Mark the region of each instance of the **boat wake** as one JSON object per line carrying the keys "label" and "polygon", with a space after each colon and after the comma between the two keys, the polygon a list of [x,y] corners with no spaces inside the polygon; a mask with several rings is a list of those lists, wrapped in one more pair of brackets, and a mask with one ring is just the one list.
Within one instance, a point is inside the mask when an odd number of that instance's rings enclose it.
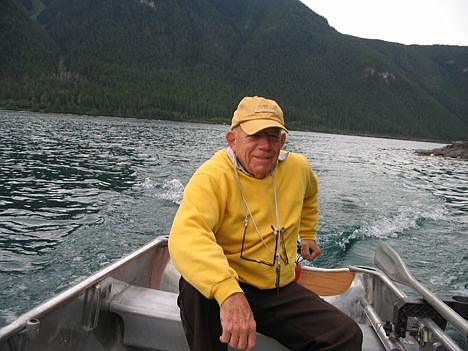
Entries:
{"label": "boat wake", "polygon": [[434,224],[442,222],[446,217],[446,210],[443,204],[437,202],[430,204],[418,200],[404,205],[390,208],[385,213],[381,213],[376,206],[375,211],[367,207],[366,212],[361,208],[362,215],[358,217],[359,207],[341,218],[341,222],[332,222],[325,219],[325,223],[319,227],[317,238],[323,253],[314,263],[320,266],[331,268],[354,263],[349,261],[364,260],[367,264],[372,264],[373,258],[371,254],[377,242],[381,240],[396,240],[400,241],[415,240],[414,236],[421,230]]}

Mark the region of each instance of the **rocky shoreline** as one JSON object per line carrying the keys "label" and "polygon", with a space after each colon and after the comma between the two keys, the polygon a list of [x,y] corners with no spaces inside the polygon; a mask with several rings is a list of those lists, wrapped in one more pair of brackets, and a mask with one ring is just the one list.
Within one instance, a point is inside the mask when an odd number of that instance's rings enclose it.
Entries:
{"label": "rocky shoreline", "polygon": [[468,141],[458,141],[440,148],[429,150],[418,150],[414,151],[419,155],[426,156],[440,156],[454,158],[463,159],[468,160]]}

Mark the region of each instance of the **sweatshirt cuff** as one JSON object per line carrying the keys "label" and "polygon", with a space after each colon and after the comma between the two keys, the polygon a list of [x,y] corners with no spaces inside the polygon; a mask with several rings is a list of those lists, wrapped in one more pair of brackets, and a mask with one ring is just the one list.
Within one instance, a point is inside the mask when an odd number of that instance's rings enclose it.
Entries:
{"label": "sweatshirt cuff", "polygon": [[235,293],[239,292],[243,293],[243,291],[236,280],[232,278],[224,281],[220,283],[214,288],[214,292],[213,293],[214,297],[220,306],[227,298]]}
{"label": "sweatshirt cuff", "polygon": [[301,233],[299,234],[301,241],[302,239],[307,240],[316,240],[316,233],[314,232],[309,232],[307,233]]}

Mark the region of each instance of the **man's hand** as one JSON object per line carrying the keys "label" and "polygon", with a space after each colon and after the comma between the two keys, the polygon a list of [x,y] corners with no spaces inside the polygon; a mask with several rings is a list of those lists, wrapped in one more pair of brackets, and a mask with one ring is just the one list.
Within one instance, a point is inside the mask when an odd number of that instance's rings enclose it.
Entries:
{"label": "man's hand", "polygon": [[244,294],[240,293],[235,293],[227,298],[220,306],[220,316],[223,333],[220,337],[220,342],[227,343],[232,347],[242,350],[249,351],[253,350],[256,343],[256,325],[251,308]]}
{"label": "man's hand", "polygon": [[310,261],[314,259],[321,254],[321,250],[316,241],[314,240],[302,240],[301,243],[301,254],[303,258]]}

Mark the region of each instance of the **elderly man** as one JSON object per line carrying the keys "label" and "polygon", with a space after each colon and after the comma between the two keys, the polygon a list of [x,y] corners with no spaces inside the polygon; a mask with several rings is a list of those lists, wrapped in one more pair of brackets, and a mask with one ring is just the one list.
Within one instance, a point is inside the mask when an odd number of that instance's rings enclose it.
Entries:
{"label": "elderly man", "polygon": [[228,345],[241,350],[253,350],[256,342],[256,331],[272,337],[292,350],[361,350],[362,333],[354,321],[310,291],[294,282],[297,239],[301,238],[301,252],[304,259],[312,260],[321,253],[315,240],[318,218],[318,188],[317,179],[304,155],[282,151],[287,132],[281,108],[275,101],[260,97],[244,97],[233,115],[231,128],[225,136],[229,147],[219,151],[196,171],[186,187],[183,200],[174,219],[169,238],[169,248],[172,259],[181,276],[178,302],[187,339],[191,350],[226,350]]}

